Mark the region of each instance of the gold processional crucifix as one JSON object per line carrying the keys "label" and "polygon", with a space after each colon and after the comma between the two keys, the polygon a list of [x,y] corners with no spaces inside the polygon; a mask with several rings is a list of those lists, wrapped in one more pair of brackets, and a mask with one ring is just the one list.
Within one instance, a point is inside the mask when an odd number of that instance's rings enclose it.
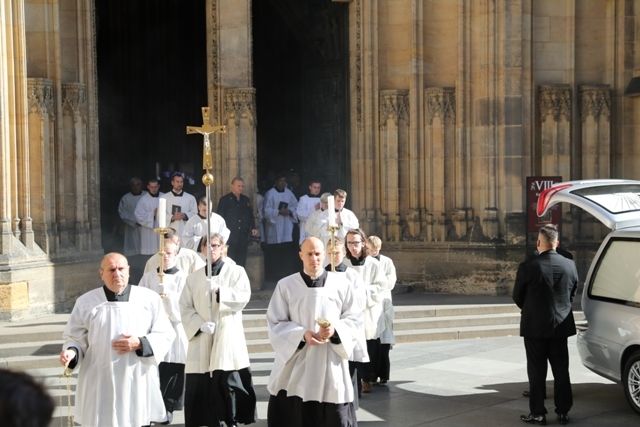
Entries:
{"label": "gold processional crucifix", "polygon": [[[213,165],[213,158],[211,145],[209,135],[216,133],[226,133],[226,126],[222,125],[215,126],[210,124],[209,107],[201,107],[203,123],[201,126],[186,126],[186,134],[192,134],[197,133],[203,135],[204,139],[203,150],[203,170],[205,171],[202,178],[202,181],[206,189],[206,199],[208,211],[211,210],[211,186],[214,182],[214,177],[212,173]],[[207,212],[207,263],[208,261],[207,274],[208,278],[211,278],[211,253],[210,236],[211,232],[210,223],[210,212]]]}

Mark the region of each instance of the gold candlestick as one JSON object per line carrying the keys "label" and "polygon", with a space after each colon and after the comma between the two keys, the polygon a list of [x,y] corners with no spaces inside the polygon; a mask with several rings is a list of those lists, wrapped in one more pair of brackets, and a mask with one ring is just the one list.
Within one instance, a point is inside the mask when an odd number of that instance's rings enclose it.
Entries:
{"label": "gold candlestick", "polygon": [[158,227],[154,228],[154,232],[158,233],[159,239],[159,250],[157,254],[160,258],[158,275],[160,284],[164,283],[163,282],[164,272],[164,257],[165,253],[164,248],[164,235],[170,231],[170,227]]}
{"label": "gold candlestick", "polygon": [[330,241],[331,251],[329,255],[330,257],[331,271],[335,273],[335,263],[334,256],[333,252],[335,251],[335,235],[337,231],[339,228],[338,226],[334,224],[335,225],[328,224],[328,228],[330,235]]}

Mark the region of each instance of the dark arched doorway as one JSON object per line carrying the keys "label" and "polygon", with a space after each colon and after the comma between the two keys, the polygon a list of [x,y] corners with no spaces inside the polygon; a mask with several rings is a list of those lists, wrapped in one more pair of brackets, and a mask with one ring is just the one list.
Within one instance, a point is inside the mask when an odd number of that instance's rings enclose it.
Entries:
{"label": "dark arched doorway", "polygon": [[349,189],[348,119],[349,105],[348,68],[348,3],[339,3],[328,0],[261,0],[252,2],[253,48],[253,72],[257,106],[257,132],[258,176],[270,186],[272,174],[293,169],[299,174],[302,182],[302,192],[306,191],[305,182],[312,177],[323,181],[323,189],[331,191],[337,187]]}
{"label": "dark arched doorway", "polygon": [[96,8],[99,117],[101,209],[104,250],[119,250],[122,240],[118,235],[119,220],[117,210],[119,198],[128,191],[127,183],[130,177],[139,175],[143,180],[160,175],[162,191],[168,191],[169,183],[165,175],[174,170],[181,170],[187,174],[185,190],[197,196],[205,191],[201,183],[202,140],[185,134],[185,125],[202,123],[200,109],[207,101],[206,32],[206,0],[134,0],[96,0]]}

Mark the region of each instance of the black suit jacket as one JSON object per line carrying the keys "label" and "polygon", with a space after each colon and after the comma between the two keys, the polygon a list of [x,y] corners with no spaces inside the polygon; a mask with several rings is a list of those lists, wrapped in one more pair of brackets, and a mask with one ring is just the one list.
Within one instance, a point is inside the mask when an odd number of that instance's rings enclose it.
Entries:
{"label": "black suit jacket", "polygon": [[513,300],[521,309],[520,335],[529,338],[542,338],[567,337],[576,334],[575,324],[572,312],[572,302],[577,288],[578,280],[577,270],[573,261],[559,254],[554,250],[550,250],[527,260],[520,264],[517,274],[513,294]]}

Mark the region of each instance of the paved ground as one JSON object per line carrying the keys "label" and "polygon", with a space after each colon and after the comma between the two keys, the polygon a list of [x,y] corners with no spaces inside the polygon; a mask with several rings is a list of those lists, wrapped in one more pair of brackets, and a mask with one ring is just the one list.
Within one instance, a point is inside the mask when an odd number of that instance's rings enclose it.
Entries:
{"label": "paved ground", "polygon": [[[360,427],[477,427],[520,426],[519,415],[528,412],[528,399],[521,397],[522,390],[528,389],[523,345],[520,337],[497,338],[434,342],[397,345],[392,351],[392,377],[388,387],[375,387],[374,392],[361,398],[358,418]],[[580,363],[575,344],[575,337],[569,343],[571,362],[571,375],[574,392],[574,407],[570,414],[572,425],[599,427],[604,426],[625,426],[638,425],[640,418],[627,406],[622,388],[588,371]],[[259,402],[257,427],[266,427],[266,412],[268,395],[265,386],[273,359],[272,353],[252,355],[252,366]],[[558,425],[553,413],[553,387],[551,377],[547,387],[549,398],[546,402],[549,413],[548,425]],[[181,425],[183,414],[177,413],[173,425]]]}

